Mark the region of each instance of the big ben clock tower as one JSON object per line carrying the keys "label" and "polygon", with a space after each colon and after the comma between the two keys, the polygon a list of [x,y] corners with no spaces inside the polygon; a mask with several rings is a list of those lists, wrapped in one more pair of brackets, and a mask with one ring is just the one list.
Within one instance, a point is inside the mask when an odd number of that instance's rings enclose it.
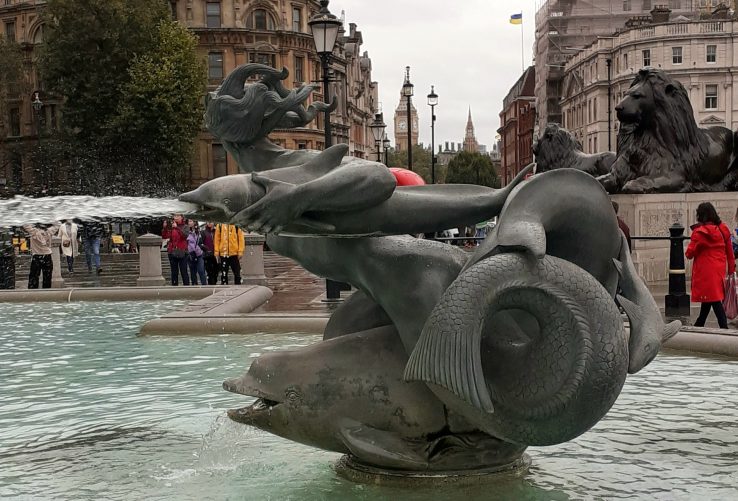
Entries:
{"label": "big ben clock tower", "polygon": [[[407,150],[408,140],[408,125],[407,98],[403,97],[402,89],[400,93],[401,97],[398,106],[396,107],[394,119],[395,127],[394,131],[395,137],[395,146],[398,152]],[[412,130],[411,141],[413,145],[417,145],[419,136],[418,121],[418,116],[416,108],[411,101],[411,108],[410,117],[412,121]],[[409,75],[406,75],[406,81],[409,79]]]}

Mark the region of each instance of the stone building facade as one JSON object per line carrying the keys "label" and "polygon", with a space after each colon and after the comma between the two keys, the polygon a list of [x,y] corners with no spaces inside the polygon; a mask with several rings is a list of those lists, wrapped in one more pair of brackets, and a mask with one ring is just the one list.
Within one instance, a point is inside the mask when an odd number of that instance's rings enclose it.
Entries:
{"label": "stone building facade", "polygon": [[[289,69],[288,86],[306,83],[320,83],[322,78],[321,66],[307,22],[321,8],[317,0],[171,0],[173,16],[192,30],[199,37],[199,49],[208,62],[209,91],[217,88],[224,76],[241,64],[256,62]],[[344,143],[349,144],[349,155],[371,158],[376,153],[373,138],[369,126],[378,108],[378,85],[371,78],[371,61],[366,51],[362,52],[363,37],[355,24],[350,23],[347,30],[342,29],[332,58],[330,92],[338,101],[338,108],[331,116],[333,144]],[[204,130],[199,136],[196,157],[192,165],[191,184],[196,185],[213,178],[238,172],[238,168],[219,143]],[[270,136],[273,141],[288,149],[322,149],[324,145],[323,116],[302,129],[277,130]],[[322,84],[312,99],[323,100]]]}
{"label": "stone building facade", "polygon": [[[615,149],[618,124],[614,108],[624,95],[638,70],[645,66],[660,68],[682,83],[688,91],[696,120],[700,126],[721,125],[735,130],[738,126],[738,23],[730,19],[713,19],[704,21],[676,22],[645,25],[621,32],[615,37],[601,38],[568,62],[564,72],[561,108],[564,127],[572,131],[582,144],[585,152],[607,151],[608,147],[608,122],[610,127],[609,143],[611,149]],[[610,120],[608,121],[608,87],[612,95]],[[608,86],[607,60],[611,61],[611,78]]]}
{"label": "stone building facade", "polygon": [[513,86],[503,101],[503,109],[500,113],[500,127],[498,131],[500,138],[501,182],[503,186],[513,179],[518,172],[533,161],[532,149],[536,119],[535,95],[536,67],[530,66]]}
{"label": "stone building facade", "polygon": [[[27,185],[39,182],[29,164],[20,153],[39,140],[39,131],[55,129],[58,125],[60,101],[46,94],[43,90],[35,68],[36,49],[43,40],[43,28],[40,15],[46,2],[42,0],[3,0],[0,4],[0,37],[18,43],[22,52],[25,75],[18,85],[10,89],[0,107],[0,187],[0,194],[18,193]],[[31,104],[37,95],[43,105],[37,112]]]}
{"label": "stone building facade", "polygon": [[[259,62],[290,70],[287,86],[322,82],[322,72],[307,22],[318,11],[320,4],[315,0],[171,0],[172,17],[186,25],[199,39],[199,51],[208,64],[209,90],[215,90],[225,76],[237,66],[249,62]],[[0,118],[0,193],[16,193],[39,181],[23,159],[13,152],[15,146],[35,143],[38,139],[38,129],[57,128],[61,100],[45,95],[40,87],[35,67],[35,48],[43,41],[43,32],[39,16],[46,3],[42,0],[0,0],[0,36],[15,39],[23,49],[27,75],[16,93],[9,95]],[[378,85],[371,78],[372,65],[368,53],[362,50],[363,38],[356,25],[351,23],[346,30],[342,27],[331,64],[331,96],[337,97],[339,108],[332,114],[333,142],[349,144],[349,155],[368,157],[376,152],[369,126],[377,109]],[[236,173],[238,168],[219,143],[204,128],[197,139],[196,154],[191,166],[189,183],[194,186],[218,176]],[[323,120],[321,115],[316,121],[301,129],[274,131],[273,140],[286,148],[322,149],[324,145]],[[39,91],[44,105],[40,113],[36,113],[31,104],[35,91]],[[311,99],[323,101],[323,90],[321,86]]]}
{"label": "stone building facade", "polygon": [[537,10],[535,20],[535,45],[534,50],[536,69],[536,107],[538,114],[538,128],[543,128],[548,123],[562,123],[560,100],[564,66],[571,57],[590,44],[599,36],[610,36],[625,26],[626,22],[635,17],[648,15],[654,7],[665,5],[671,9],[675,16],[686,16],[691,18],[709,10],[708,3],[715,0],[542,0],[537,2]]}

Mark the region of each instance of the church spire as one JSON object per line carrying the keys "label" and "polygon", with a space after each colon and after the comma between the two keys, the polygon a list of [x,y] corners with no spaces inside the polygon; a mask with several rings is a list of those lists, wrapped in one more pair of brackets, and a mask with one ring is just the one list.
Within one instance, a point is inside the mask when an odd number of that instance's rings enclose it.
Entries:
{"label": "church spire", "polygon": [[478,152],[478,143],[475,136],[475,132],[471,113],[471,109],[469,106],[468,115],[468,119],[466,127],[466,132],[464,142],[464,151],[471,152]]}

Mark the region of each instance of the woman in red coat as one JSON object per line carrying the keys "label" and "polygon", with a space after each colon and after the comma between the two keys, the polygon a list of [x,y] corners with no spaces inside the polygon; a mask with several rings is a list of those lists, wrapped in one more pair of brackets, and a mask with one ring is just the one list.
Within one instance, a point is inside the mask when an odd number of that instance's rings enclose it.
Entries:
{"label": "woman in red coat", "polygon": [[724,296],[724,279],[726,275],[726,265],[728,273],[734,273],[736,266],[730,237],[731,233],[727,226],[721,221],[713,205],[707,201],[699,205],[696,212],[696,216],[698,223],[691,227],[692,231],[691,240],[686,252],[686,257],[694,260],[692,272],[692,301],[702,303],[700,313],[694,325],[700,327],[704,326],[710,309],[714,309],[720,328],[727,328],[727,320],[722,303]]}

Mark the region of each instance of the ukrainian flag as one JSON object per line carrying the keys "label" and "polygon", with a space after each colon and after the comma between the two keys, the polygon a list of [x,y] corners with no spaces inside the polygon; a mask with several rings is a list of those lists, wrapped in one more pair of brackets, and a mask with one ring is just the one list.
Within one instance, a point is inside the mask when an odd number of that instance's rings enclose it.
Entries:
{"label": "ukrainian flag", "polygon": [[519,14],[515,14],[511,15],[510,20],[510,24],[518,25],[522,24],[522,13],[517,13]]}

